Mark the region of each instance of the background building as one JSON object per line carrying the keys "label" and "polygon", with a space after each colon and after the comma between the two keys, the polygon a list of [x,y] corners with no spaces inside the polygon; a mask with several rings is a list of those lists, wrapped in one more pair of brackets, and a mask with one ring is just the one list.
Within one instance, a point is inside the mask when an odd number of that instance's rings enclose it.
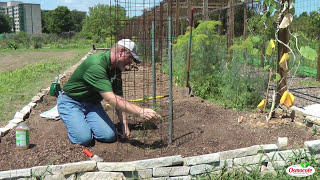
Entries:
{"label": "background building", "polygon": [[0,13],[3,12],[12,18],[13,24],[12,32],[16,32],[23,31],[29,34],[41,34],[42,30],[41,25],[41,13],[40,4],[22,3],[24,2],[16,1],[12,1],[8,2],[1,2],[0,5]]}

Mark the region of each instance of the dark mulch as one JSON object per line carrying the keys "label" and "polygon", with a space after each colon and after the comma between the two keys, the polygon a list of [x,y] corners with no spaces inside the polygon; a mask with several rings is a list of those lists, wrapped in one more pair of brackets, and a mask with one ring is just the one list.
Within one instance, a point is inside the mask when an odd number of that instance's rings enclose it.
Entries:
{"label": "dark mulch", "polygon": [[[182,89],[174,86],[174,119],[173,142],[168,145],[168,129],[169,125],[168,120],[168,98],[157,99],[157,101],[161,108],[157,109],[164,118],[162,122],[158,121],[146,122],[136,117],[130,116],[131,137],[127,139],[121,139],[114,143],[108,144],[96,142],[95,146],[87,148],[95,154],[103,158],[105,162],[128,161],[174,155],[191,156],[217,152],[246,147],[254,145],[265,144],[275,144],[278,137],[289,137],[289,148],[303,147],[303,141],[318,139],[318,136],[313,136],[311,132],[304,127],[299,126],[294,123],[288,118],[273,118],[267,123],[263,114],[247,112],[240,112],[230,109],[225,109],[213,103],[201,99],[197,97],[186,98],[181,95]],[[0,144],[0,171],[7,170],[25,168],[44,165],[68,163],[89,160],[89,158],[82,152],[83,146],[71,144],[68,139],[66,129],[62,121],[47,120],[39,117],[39,114],[52,108],[56,103],[56,98],[46,95],[41,103],[34,109],[26,122],[30,128],[30,148],[26,150],[19,150],[15,149],[15,131],[11,130],[2,140]],[[137,98],[147,94],[152,94],[150,89],[151,85],[147,83],[141,84],[143,82],[147,82],[152,77],[150,70],[139,70],[130,72],[124,75],[127,82],[131,82],[135,79],[136,90],[131,90],[132,94],[125,94],[129,100],[133,96]],[[168,81],[167,77],[157,75],[159,84],[157,91],[159,95],[167,94],[167,88]],[[118,123],[118,119],[114,116],[113,109],[103,103],[106,109],[115,123]],[[244,116],[243,123],[238,123],[238,116]],[[127,83],[126,90],[130,90],[130,83]],[[150,105],[153,102],[149,100],[149,102],[144,102]]]}

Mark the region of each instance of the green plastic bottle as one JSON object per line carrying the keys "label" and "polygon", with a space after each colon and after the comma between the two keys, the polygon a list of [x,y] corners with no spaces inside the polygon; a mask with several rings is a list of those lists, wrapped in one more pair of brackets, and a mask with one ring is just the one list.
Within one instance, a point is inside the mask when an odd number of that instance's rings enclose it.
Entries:
{"label": "green plastic bottle", "polygon": [[29,128],[25,122],[21,122],[21,124],[20,122],[16,128],[16,148],[19,149],[28,149],[29,145]]}

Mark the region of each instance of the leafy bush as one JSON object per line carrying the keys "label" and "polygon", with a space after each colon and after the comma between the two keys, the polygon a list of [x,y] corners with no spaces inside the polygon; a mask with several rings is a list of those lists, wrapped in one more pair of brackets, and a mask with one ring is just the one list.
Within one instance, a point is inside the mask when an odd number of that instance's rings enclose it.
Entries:
{"label": "leafy bush", "polygon": [[[264,85],[265,81],[258,75],[251,73],[241,59],[236,57],[230,63],[225,61],[227,53],[219,53],[222,51],[226,52],[226,38],[223,36],[218,36],[216,32],[216,26],[221,23],[217,21],[208,21],[199,23],[198,27],[193,30],[190,73],[190,83],[195,94],[205,99],[223,104],[225,107],[230,108],[244,109],[254,107],[261,100],[261,96],[264,89]],[[186,77],[184,76],[186,73],[186,66],[189,38],[189,31],[185,35],[181,35],[173,46],[173,71],[175,83],[185,86]],[[253,44],[251,50],[254,51]],[[252,51],[252,54],[257,53]]]}
{"label": "leafy bush", "polygon": [[32,45],[34,49],[38,49],[42,48],[42,44],[43,38],[40,36],[32,36],[31,39]]}

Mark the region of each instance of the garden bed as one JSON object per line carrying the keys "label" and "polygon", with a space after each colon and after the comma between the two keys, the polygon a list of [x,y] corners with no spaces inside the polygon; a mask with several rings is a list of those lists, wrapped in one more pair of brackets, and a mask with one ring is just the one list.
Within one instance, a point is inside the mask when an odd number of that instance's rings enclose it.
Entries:
{"label": "garden bed", "polygon": [[[169,145],[168,140],[169,125],[168,120],[169,115],[168,110],[169,103],[168,98],[156,99],[159,106],[158,111],[164,118],[162,122],[158,121],[146,122],[134,116],[129,116],[129,123],[131,130],[131,136],[127,139],[123,139],[119,138],[117,142],[109,144],[96,142],[95,146],[87,148],[93,153],[103,158],[105,162],[122,162],[176,155],[181,155],[184,157],[218,152],[252,146],[262,144],[274,144],[278,137],[288,137],[289,143],[289,148],[303,147],[304,141],[319,139],[319,136],[313,135],[310,131],[306,131],[306,127],[300,126],[295,123],[289,118],[273,118],[267,123],[265,119],[265,114],[248,112],[240,112],[230,109],[225,109],[215,104],[202,99],[198,97],[193,97],[187,98],[182,96],[182,88],[174,86],[173,91],[174,118],[173,119],[173,142]],[[83,147],[79,145],[71,144],[68,139],[66,129],[62,121],[48,120],[40,117],[40,114],[50,109],[56,105],[56,98],[45,94],[43,98],[32,111],[29,117],[26,121],[30,129],[30,148],[27,150],[17,150],[15,147],[15,131],[11,130],[8,134],[2,137],[0,145],[0,171],[15,169],[28,168],[35,166],[54,164],[61,164],[89,160],[89,158],[83,152]],[[136,88],[125,94],[126,99],[140,98],[148,94],[152,94],[150,83],[142,83],[145,82],[152,82],[152,76],[150,67],[145,64],[144,68],[140,66],[138,71],[129,71],[124,73],[125,90],[130,89],[134,78]],[[159,73],[157,75],[158,84],[157,89],[157,95],[164,95],[168,93],[168,77]],[[102,102],[115,124],[119,123],[112,107],[106,106],[106,102]],[[151,106],[153,101],[147,101],[141,104]],[[238,123],[238,118],[241,116],[245,117],[242,123]],[[62,84],[67,80],[70,74],[66,74],[68,75],[62,80]]]}

